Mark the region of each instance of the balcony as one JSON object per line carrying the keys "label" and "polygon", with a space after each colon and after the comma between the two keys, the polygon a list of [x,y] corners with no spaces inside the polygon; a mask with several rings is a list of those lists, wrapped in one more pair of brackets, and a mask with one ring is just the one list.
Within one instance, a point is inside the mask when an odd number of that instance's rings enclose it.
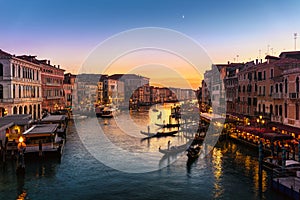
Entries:
{"label": "balcony", "polygon": [[59,99],[64,97],[61,96],[47,96],[46,99],[48,100]]}
{"label": "balcony", "polygon": [[46,86],[52,86],[59,87],[63,86],[63,84],[57,83],[45,83]]}
{"label": "balcony", "polygon": [[271,119],[271,114],[269,113],[264,113],[256,111],[254,111],[254,115],[257,117],[261,116],[265,119]]}
{"label": "balcony", "polygon": [[283,97],[282,93],[272,93],[272,98],[275,99],[282,99]]}
{"label": "balcony", "polygon": [[271,117],[271,121],[274,122],[283,123],[283,119],[282,116],[272,115]]}
{"label": "balcony", "polygon": [[32,103],[41,102],[42,100],[42,98],[38,98],[38,97],[36,98],[17,98],[13,99],[11,98],[7,99],[9,98],[5,99],[0,99],[0,103],[12,103],[10,104],[17,103]]}

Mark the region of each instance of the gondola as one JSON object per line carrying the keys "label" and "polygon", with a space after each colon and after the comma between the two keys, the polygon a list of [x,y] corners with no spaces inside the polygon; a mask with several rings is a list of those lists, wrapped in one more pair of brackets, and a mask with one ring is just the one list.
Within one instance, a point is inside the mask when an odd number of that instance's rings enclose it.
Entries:
{"label": "gondola", "polygon": [[168,149],[163,149],[159,148],[159,152],[165,154],[175,154],[183,152],[187,150],[187,146],[189,145],[185,144],[184,145],[178,146],[173,146]]}
{"label": "gondola", "polygon": [[148,137],[142,139],[142,141],[148,139],[156,137],[158,138],[161,137],[173,136],[178,133],[178,130],[174,131],[164,132],[157,132],[156,134],[152,133],[149,133],[149,136],[148,133],[148,132],[141,131],[141,134],[147,135]]}
{"label": "gondola", "polygon": [[171,128],[180,127],[180,124],[158,124],[156,123],[154,124],[162,128]]}

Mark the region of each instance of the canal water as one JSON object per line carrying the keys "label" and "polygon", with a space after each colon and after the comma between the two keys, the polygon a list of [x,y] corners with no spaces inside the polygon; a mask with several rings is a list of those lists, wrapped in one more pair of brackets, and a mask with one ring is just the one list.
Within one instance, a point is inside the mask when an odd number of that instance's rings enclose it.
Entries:
{"label": "canal water", "polygon": [[[191,165],[187,165],[187,158],[186,154],[175,156],[165,157],[158,151],[158,147],[166,148],[169,141],[173,145],[180,145],[187,141],[184,133],[176,137],[160,138],[152,138],[148,140],[141,140],[145,135],[138,136],[127,134],[126,126],[117,122],[113,119],[106,119],[89,118],[79,121],[69,121],[67,140],[62,160],[34,160],[26,161],[26,172],[24,176],[16,176],[15,169],[15,161],[8,161],[5,165],[0,163],[0,199],[17,199],[20,194],[27,194],[26,199],[52,199],[142,199],[250,199],[286,199],[282,195],[272,190],[270,186],[270,175],[263,171],[263,182],[259,185],[257,153],[252,150],[231,141],[224,141],[216,145],[214,149],[204,158],[200,158]],[[95,129],[90,125],[91,121],[97,121],[109,141],[123,149],[129,152],[149,153],[145,164],[145,172],[139,168],[134,171],[127,170],[136,165],[143,167],[133,159],[129,165],[126,156],[116,155],[116,158],[109,157],[111,149],[107,149],[108,154],[105,158],[105,150],[98,141],[99,137],[103,140],[103,136],[97,133],[91,134]],[[145,131],[148,131],[147,126],[158,114],[150,111],[133,112],[128,114],[120,113],[116,116],[120,119],[129,117],[132,121]],[[156,132],[155,126],[150,126],[150,132]],[[166,115],[170,108],[161,108]],[[100,157],[95,156],[95,151],[99,151]],[[108,164],[109,159],[114,161]],[[87,145],[95,146],[93,149]],[[82,134],[86,131],[86,137]],[[154,166],[159,166],[155,170]]]}

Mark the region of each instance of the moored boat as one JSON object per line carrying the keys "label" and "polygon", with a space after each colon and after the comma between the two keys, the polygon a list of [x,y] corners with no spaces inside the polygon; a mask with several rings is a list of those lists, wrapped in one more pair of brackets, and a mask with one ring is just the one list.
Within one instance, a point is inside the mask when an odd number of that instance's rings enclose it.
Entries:
{"label": "moored boat", "polygon": [[96,115],[97,117],[106,118],[113,118],[116,111],[116,109],[109,106],[104,106],[106,107],[100,107],[96,108]]}
{"label": "moored boat", "polygon": [[151,137],[156,135],[156,133],[147,132],[143,131],[140,131],[141,134]]}
{"label": "moored boat", "polygon": [[172,136],[178,133],[178,131],[176,130],[174,131],[170,131],[166,132],[162,131],[163,132],[157,132],[155,136],[156,137],[161,137]]}
{"label": "moored boat", "polygon": [[33,125],[30,129],[26,130],[23,134],[23,136],[25,139],[26,148],[24,152],[26,156],[26,154],[39,154],[39,156],[46,154],[51,154],[60,157],[62,154],[65,142],[65,138],[59,136],[58,132],[57,134],[59,124],[36,124],[38,125]]}
{"label": "moored boat", "polygon": [[141,131],[141,134],[147,135],[148,137],[141,139],[144,140],[156,137],[158,138],[160,137],[164,137],[173,136],[178,133],[177,129],[176,131],[171,131],[165,132],[165,131],[154,133],[149,133],[148,135],[148,132]]}
{"label": "moored boat", "polygon": [[159,124],[155,123],[155,125],[160,127],[163,128],[173,128],[180,127],[180,124]]}
{"label": "moored boat", "polygon": [[187,144],[183,144],[185,145],[177,146],[173,146],[168,149],[163,149],[159,148],[159,152],[165,154],[175,154],[183,152],[187,150]]}

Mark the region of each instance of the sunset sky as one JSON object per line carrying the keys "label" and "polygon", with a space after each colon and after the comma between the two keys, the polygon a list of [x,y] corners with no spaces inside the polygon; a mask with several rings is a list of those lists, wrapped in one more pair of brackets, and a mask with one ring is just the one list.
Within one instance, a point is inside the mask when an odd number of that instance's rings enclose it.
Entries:
{"label": "sunset sky", "polygon": [[[36,55],[41,59],[50,59],[53,64],[59,64],[69,72],[76,73],[90,53],[102,42],[108,38],[123,31],[135,28],[148,27],[161,27],[176,30],[190,37],[200,44],[214,63],[224,63],[237,61],[245,62],[259,57],[259,50],[261,50],[261,58],[265,57],[266,53],[277,55],[283,51],[294,50],[294,44],[293,33],[300,35],[300,1],[296,0],[277,1],[273,0],[229,1],[163,0],[134,0],[60,1],[56,0],[48,1],[29,0],[25,1],[0,0],[1,5],[0,20],[1,27],[0,34],[0,49],[17,55],[24,54]],[[300,48],[300,37],[296,45]]]}

